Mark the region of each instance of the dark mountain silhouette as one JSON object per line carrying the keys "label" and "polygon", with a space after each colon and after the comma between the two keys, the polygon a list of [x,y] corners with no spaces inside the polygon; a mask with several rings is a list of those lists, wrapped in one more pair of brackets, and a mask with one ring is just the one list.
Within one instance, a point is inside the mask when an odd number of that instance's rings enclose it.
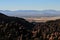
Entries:
{"label": "dark mountain silhouette", "polygon": [[29,35],[30,31],[29,33],[28,30],[32,30],[33,26],[33,25],[24,19],[22,18],[14,17],[10,17],[5,15],[1,13],[0,14],[0,40],[17,40],[17,36],[18,38],[21,34],[25,34],[24,35],[28,33]]}
{"label": "dark mountain silhouette", "polygon": [[34,22],[30,23],[24,19],[23,18],[13,17],[7,16],[1,13],[0,14],[0,40],[54,40],[52,39],[56,40],[60,40],[60,19],[48,21],[46,22],[40,22],[38,23]]}
{"label": "dark mountain silhouette", "polygon": [[8,17],[8,16],[1,13],[0,14],[0,18],[7,17]]}

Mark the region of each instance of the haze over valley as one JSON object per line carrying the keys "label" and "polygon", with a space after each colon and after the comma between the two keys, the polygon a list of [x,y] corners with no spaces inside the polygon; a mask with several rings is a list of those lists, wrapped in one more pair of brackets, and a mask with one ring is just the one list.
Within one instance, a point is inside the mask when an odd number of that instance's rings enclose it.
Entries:
{"label": "haze over valley", "polygon": [[27,21],[31,22],[35,21],[36,22],[45,22],[49,20],[53,20],[60,19],[60,11],[54,10],[40,10],[42,11],[34,10],[18,10],[14,11],[6,10],[0,10],[0,12],[5,14],[5,15],[17,17],[26,19]]}
{"label": "haze over valley", "polygon": [[5,14],[9,16],[22,17],[27,17],[25,18],[30,17],[40,17],[38,18],[43,17],[53,17],[60,16],[60,11],[54,10],[40,10],[42,11],[34,10],[18,10],[14,11],[6,10],[0,10],[0,12]]}

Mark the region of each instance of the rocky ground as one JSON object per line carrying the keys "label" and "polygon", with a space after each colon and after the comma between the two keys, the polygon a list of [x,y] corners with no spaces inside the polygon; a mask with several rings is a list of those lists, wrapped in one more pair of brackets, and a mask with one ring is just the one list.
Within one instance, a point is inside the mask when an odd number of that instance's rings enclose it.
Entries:
{"label": "rocky ground", "polygon": [[60,40],[60,19],[54,20],[43,22],[34,22],[36,21],[32,22],[29,22],[22,18],[14,17],[10,17],[5,15],[1,13],[0,14],[0,40]]}

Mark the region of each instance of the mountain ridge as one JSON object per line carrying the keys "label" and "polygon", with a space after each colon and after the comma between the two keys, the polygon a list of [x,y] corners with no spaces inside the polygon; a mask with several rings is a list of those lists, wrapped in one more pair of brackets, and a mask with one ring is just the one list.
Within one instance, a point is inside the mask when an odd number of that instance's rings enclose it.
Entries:
{"label": "mountain ridge", "polygon": [[60,16],[60,11],[54,10],[40,10],[42,11],[36,10],[18,10],[14,11],[6,10],[0,10],[0,12],[5,14],[9,16],[13,16],[20,17],[46,17],[50,16],[48,17],[55,16]]}

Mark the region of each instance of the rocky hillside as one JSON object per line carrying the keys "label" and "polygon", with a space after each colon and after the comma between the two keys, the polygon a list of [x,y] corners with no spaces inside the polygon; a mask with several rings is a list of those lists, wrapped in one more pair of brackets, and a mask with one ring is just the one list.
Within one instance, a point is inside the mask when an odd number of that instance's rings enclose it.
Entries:
{"label": "rocky hillside", "polygon": [[28,33],[28,36],[30,32],[28,31],[32,30],[33,25],[24,19],[23,18],[11,17],[5,15],[1,13],[0,14],[0,40],[16,40],[20,38],[18,37],[22,34],[24,34],[24,35]]}
{"label": "rocky hillside", "polygon": [[1,13],[0,14],[0,40],[60,40],[60,19],[56,20],[53,21],[53,20],[45,22],[40,22],[38,23],[34,22],[30,23],[24,19],[22,18],[13,17],[7,16]]}

